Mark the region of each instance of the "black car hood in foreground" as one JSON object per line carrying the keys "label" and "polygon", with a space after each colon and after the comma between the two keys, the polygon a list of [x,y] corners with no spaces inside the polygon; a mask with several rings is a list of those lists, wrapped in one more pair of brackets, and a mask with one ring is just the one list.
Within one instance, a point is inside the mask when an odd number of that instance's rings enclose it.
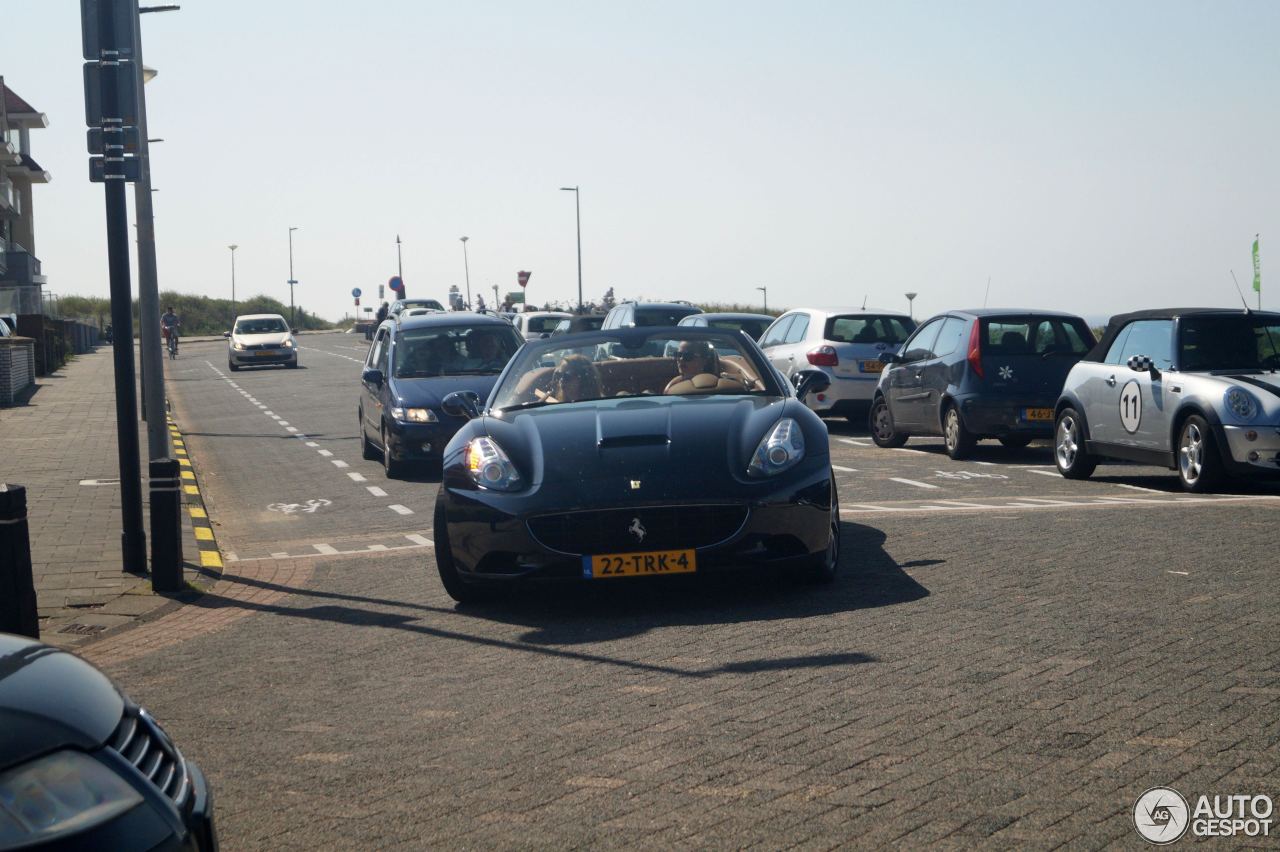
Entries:
{"label": "black car hood in foreground", "polygon": [[64,747],[92,750],[103,744],[119,724],[125,706],[123,697],[109,679],[95,668],[74,655],[21,636],[0,634],[0,770]]}
{"label": "black car hood in foreground", "polygon": [[[808,411],[794,399],[759,396],[695,397],[636,397],[550,405],[483,418],[476,426],[499,442],[523,475],[531,475],[531,485],[569,483],[601,479],[632,479],[642,481],[658,471],[666,483],[684,491],[708,479],[723,482],[727,471],[734,479],[745,481],[751,456],[766,433],[784,416],[796,417],[805,431],[807,457],[827,456],[826,434],[818,435]],[[659,496],[644,488],[643,496]]]}

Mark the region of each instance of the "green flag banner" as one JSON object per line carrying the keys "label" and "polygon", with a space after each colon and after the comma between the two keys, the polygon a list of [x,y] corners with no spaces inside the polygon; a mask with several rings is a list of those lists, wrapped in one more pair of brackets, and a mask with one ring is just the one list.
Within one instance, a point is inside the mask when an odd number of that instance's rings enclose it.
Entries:
{"label": "green flag banner", "polygon": [[1261,288],[1260,257],[1259,254],[1259,240],[1256,234],[1252,247],[1253,273],[1254,271],[1253,284],[1253,289],[1260,294]]}

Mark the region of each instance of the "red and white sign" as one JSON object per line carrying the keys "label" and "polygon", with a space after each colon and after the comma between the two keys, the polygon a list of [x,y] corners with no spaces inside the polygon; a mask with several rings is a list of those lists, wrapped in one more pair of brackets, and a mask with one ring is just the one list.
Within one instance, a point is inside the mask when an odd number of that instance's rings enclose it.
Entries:
{"label": "red and white sign", "polygon": [[526,271],[519,271],[517,274],[518,284],[523,288],[527,287],[528,282],[532,272]]}

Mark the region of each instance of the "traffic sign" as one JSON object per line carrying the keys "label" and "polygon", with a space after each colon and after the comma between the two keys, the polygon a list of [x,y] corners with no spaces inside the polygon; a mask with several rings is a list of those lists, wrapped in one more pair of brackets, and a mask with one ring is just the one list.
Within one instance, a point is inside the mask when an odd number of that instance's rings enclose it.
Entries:
{"label": "traffic sign", "polygon": [[[99,127],[107,123],[134,126],[139,124],[139,117],[137,93],[136,69],[133,63],[101,65],[91,62],[85,64],[83,68],[86,116],[86,126]],[[113,78],[116,95],[115,104],[104,104],[103,86]]]}
{"label": "traffic sign", "polygon": [[359,297],[355,297],[355,306],[359,306],[360,305],[360,301]]}
{"label": "traffic sign", "polygon": [[526,288],[532,272],[526,271],[520,271],[517,273],[518,283],[522,288]]}
{"label": "traffic sign", "polygon": [[400,276],[393,276],[389,279],[388,286],[394,291],[403,291],[404,287],[404,284]]}
{"label": "traffic sign", "polygon": [[353,288],[351,294],[353,297],[358,299],[362,294],[361,288]]}
{"label": "traffic sign", "polygon": [[123,180],[129,182],[135,182],[140,180],[140,170],[141,162],[139,158],[132,156],[98,157],[89,157],[90,182],[105,182],[109,180]]}
{"label": "traffic sign", "polygon": [[378,287],[378,299],[383,299],[385,294],[385,286],[380,284]]}
{"label": "traffic sign", "polygon": [[122,154],[136,154],[140,152],[141,144],[140,128],[132,127],[109,127],[105,128],[95,127],[89,128],[87,132],[87,147],[90,154],[99,155],[108,154],[114,156],[118,156]]}
{"label": "traffic sign", "polygon": [[[100,60],[104,51],[115,51],[118,59],[133,59],[136,54],[135,34],[131,3],[126,0],[81,0],[82,44],[84,60]],[[114,38],[104,39],[100,24],[105,13],[114,31]]]}

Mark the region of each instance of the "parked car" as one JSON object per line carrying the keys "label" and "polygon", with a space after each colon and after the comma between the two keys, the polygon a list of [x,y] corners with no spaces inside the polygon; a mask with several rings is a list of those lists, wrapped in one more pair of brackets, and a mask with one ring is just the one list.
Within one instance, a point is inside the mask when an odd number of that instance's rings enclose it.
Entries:
{"label": "parked car", "polygon": [[530,340],[549,337],[561,320],[572,318],[572,314],[565,312],[532,311],[532,312],[514,314],[511,321],[515,328],[524,338]]}
{"label": "parked car", "polygon": [[885,368],[875,391],[869,421],[873,440],[881,447],[901,447],[911,435],[942,435],[948,455],[955,460],[966,457],[979,439],[996,438],[1007,447],[1024,447],[1034,439],[1052,437],[1055,404],[1069,370],[1095,345],[1088,323],[1076,315],[1041,311],[977,309],[943,313],[921,324],[898,354],[884,354]]}
{"label": "parked car", "polygon": [[524,343],[511,325],[502,319],[464,312],[444,312],[385,321],[376,332],[362,372],[358,409],[362,454],[368,460],[382,459],[387,477],[398,476],[406,462],[438,460],[448,440],[467,420],[463,417],[449,415],[440,407],[443,396],[463,389],[484,398],[511,356]]}
{"label": "parked car", "polygon": [[394,301],[389,305],[387,317],[392,318],[397,317],[405,311],[411,308],[421,308],[443,313],[445,309],[441,303],[433,299],[415,298],[413,299],[399,299]]}
{"label": "parked car", "polygon": [[[840,560],[839,509],[825,426],[797,397],[828,382],[820,371],[802,372],[796,391],[776,374],[753,343],[738,332],[668,327],[605,330],[530,342],[517,354],[482,409],[479,394],[454,393],[443,400],[444,411],[471,418],[446,447],[433,527],[436,563],[445,590],[458,601],[472,601],[517,582],[539,580],[591,581],[737,570],[749,565],[778,565],[819,581],[833,580]],[[676,340],[678,359],[644,355]]]}
{"label": "parked car", "polygon": [[1070,371],[1056,408],[1055,461],[1063,476],[1074,479],[1089,477],[1101,460],[1127,460],[1176,470],[1183,488],[1191,492],[1210,492],[1227,477],[1262,479],[1280,475],[1280,313],[1216,309],[1156,309],[1114,316],[1097,346]]}
{"label": "parked car", "polygon": [[907,314],[874,310],[833,310],[801,308],[786,312],[772,323],[761,337],[759,344],[775,368],[788,378],[801,370],[818,369],[827,374],[831,385],[823,392],[812,395],[806,402],[823,417],[844,417],[861,425],[864,419],[883,366],[878,357],[883,353],[895,353],[916,326]]}
{"label": "parked car", "polygon": [[632,327],[675,326],[685,317],[702,313],[701,309],[687,302],[624,302],[609,310],[601,328],[607,330]]}
{"label": "parked car", "polygon": [[0,849],[49,850],[217,850],[210,789],[200,769],[183,755],[156,720],[132,701],[100,671],[77,656],[21,636],[0,633]]}
{"label": "parked car", "polygon": [[581,314],[560,320],[552,331],[551,335],[556,335],[586,331],[593,331],[601,328],[605,318],[605,314]]}
{"label": "parked car", "polygon": [[246,366],[282,365],[291,368],[298,367],[297,344],[292,330],[284,318],[277,314],[255,314],[236,317],[231,331],[223,333],[228,340],[228,367],[233,373]]}
{"label": "parked car", "polygon": [[718,312],[692,314],[681,319],[677,325],[692,327],[740,330],[758,342],[775,319],[772,315],[763,314]]}

